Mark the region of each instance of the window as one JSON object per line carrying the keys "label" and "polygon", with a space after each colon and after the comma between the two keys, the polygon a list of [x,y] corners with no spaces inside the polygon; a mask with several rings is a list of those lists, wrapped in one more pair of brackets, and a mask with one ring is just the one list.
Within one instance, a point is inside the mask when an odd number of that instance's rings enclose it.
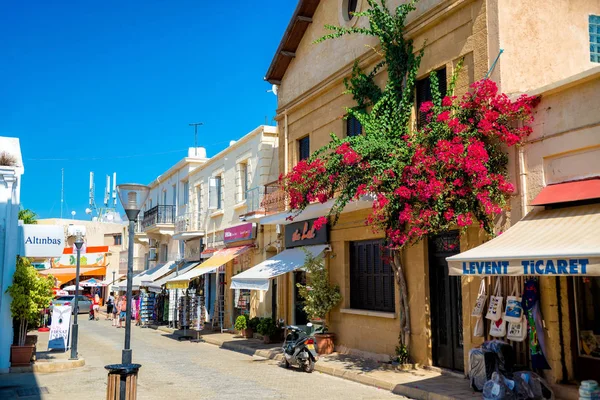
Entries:
{"label": "window", "polygon": [[176,184],[172,185],[172,205],[177,205],[177,195]]}
{"label": "window", "polygon": [[349,116],[346,120],[346,135],[349,137],[357,136],[362,134],[362,126],[358,120],[353,116]]}
{"label": "window", "polygon": [[113,235],[114,241],[114,245],[122,245],[122,235],[120,234],[116,234],[118,235]]}
{"label": "window", "polygon": [[186,205],[189,203],[189,183],[187,180],[183,185],[183,204]]}
{"label": "window", "polygon": [[309,158],[310,154],[310,140],[309,136],[307,136],[303,138],[298,140],[298,160],[300,161]]}
{"label": "window", "polygon": [[593,62],[600,63],[600,15],[589,15],[589,28],[590,50],[590,61]]}
{"label": "window", "polygon": [[[416,95],[417,117],[417,127],[419,128],[423,126],[426,122],[426,115],[420,111],[420,108],[423,103],[432,100],[431,86],[430,75],[429,77],[416,81]],[[436,71],[435,70],[438,80],[439,84],[439,88],[442,96],[446,95],[447,86],[446,77],[446,69],[445,67]]]}
{"label": "window", "polygon": [[167,262],[168,260],[168,245],[166,244],[161,244],[160,247],[160,254],[159,254],[161,262]]}
{"label": "window", "polygon": [[351,308],[384,312],[395,312],[395,291],[394,274],[392,268],[388,262],[383,259],[382,252],[383,240],[371,240],[367,241],[350,242],[350,298]]}
{"label": "window", "polygon": [[167,205],[167,190],[164,190],[163,193],[163,200],[162,205]]}
{"label": "window", "polygon": [[239,164],[239,179],[240,201],[242,201],[246,200],[247,196],[247,192],[249,188],[248,164],[245,162]]}
{"label": "window", "polygon": [[209,209],[218,210],[222,209],[222,181],[221,176],[216,176],[209,179]]}
{"label": "window", "polygon": [[344,18],[346,21],[350,21],[353,17],[353,13],[357,11],[358,0],[345,0],[343,1],[344,9]]}

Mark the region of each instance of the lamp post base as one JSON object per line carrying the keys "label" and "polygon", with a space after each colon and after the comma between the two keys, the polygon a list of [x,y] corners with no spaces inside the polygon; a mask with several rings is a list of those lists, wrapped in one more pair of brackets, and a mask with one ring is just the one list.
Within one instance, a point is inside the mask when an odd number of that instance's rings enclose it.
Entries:
{"label": "lamp post base", "polygon": [[75,323],[72,325],[71,340],[71,352],[69,360],[78,360],[77,344],[78,342],[78,325],[79,324]]}
{"label": "lamp post base", "polygon": [[107,393],[107,400],[136,400],[137,396],[137,375],[141,364],[113,364],[111,365],[106,365],[105,369],[109,370],[108,376]]}

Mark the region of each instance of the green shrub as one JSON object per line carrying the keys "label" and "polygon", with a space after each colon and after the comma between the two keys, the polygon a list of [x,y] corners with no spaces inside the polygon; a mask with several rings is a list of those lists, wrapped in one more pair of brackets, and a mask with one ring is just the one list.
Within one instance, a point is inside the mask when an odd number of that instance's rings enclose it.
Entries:
{"label": "green shrub", "polygon": [[252,329],[253,331],[257,331],[259,323],[260,323],[261,319],[258,317],[254,317],[250,319],[247,324],[249,329]]}
{"label": "green shrub", "polygon": [[265,318],[261,320],[257,327],[258,333],[264,336],[271,338],[275,337],[279,330],[275,322],[272,318]]}
{"label": "green shrub", "polygon": [[245,330],[247,327],[248,319],[246,315],[241,315],[237,317],[237,318],[234,325],[235,329],[239,331]]}

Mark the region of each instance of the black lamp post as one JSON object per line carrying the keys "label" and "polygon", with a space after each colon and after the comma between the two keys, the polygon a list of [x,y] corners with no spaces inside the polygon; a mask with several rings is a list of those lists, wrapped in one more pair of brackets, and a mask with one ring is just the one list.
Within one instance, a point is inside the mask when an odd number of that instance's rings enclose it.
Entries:
{"label": "black lamp post", "polygon": [[75,286],[74,309],[74,314],[72,330],[71,349],[70,360],[77,360],[78,358],[77,350],[78,344],[78,325],[77,321],[78,315],[79,282],[80,264],[80,255],[82,246],[84,242],[82,235],[78,232],[74,243],[76,247],[76,279]]}
{"label": "black lamp post", "polygon": [[139,184],[122,184],[117,186],[120,200],[129,221],[127,279],[126,299],[127,303],[126,308],[126,314],[125,337],[124,348],[122,352],[122,364],[131,364],[132,360],[132,353],[130,344],[131,336],[131,305],[132,289],[134,246],[135,223],[142,207],[148,196],[150,188],[147,186]]}
{"label": "black lamp post", "polygon": [[129,398],[127,394],[136,393],[135,385],[137,381],[136,377],[141,364],[132,364],[132,352],[130,344],[131,340],[131,305],[132,289],[134,245],[135,224],[141,208],[148,196],[150,188],[148,186],[137,184],[123,184],[117,186],[120,200],[129,221],[127,281],[126,298],[126,314],[125,337],[124,347],[122,351],[122,363],[104,366],[109,372],[107,390],[107,399],[135,400],[135,395]]}

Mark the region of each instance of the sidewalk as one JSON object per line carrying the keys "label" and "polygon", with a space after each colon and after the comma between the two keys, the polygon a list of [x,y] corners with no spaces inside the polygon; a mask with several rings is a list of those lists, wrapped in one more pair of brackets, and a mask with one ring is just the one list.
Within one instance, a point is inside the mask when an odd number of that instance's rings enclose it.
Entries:
{"label": "sidewalk", "polygon": [[[334,353],[327,356],[321,356],[315,367],[316,371],[345,379],[391,391],[395,394],[406,396],[414,399],[425,400],[476,399],[480,399],[482,395],[470,389],[468,380],[454,374],[446,374],[426,369],[421,369],[410,371],[400,371],[384,369],[382,365],[370,360],[343,354]],[[202,331],[199,340],[230,350],[280,361],[284,360],[280,344],[265,344],[260,340],[243,338],[237,335],[208,331]],[[162,326],[152,326],[150,327],[177,337],[182,336],[184,331],[175,330]],[[189,336],[196,336],[195,331],[188,331]]]}
{"label": "sidewalk", "polygon": [[38,336],[38,341],[36,347],[36,360],[31,366],[25,367],[11,367],[9,372],[14,373],[32,372],[39,373],[48,373],[83,367],[85,364],[85,359],[80,356],[78,360],[69,360],[70,355],[70,351],[47,350],[48,346],[49,332],[43,332],[35,331],[30,333]]}

